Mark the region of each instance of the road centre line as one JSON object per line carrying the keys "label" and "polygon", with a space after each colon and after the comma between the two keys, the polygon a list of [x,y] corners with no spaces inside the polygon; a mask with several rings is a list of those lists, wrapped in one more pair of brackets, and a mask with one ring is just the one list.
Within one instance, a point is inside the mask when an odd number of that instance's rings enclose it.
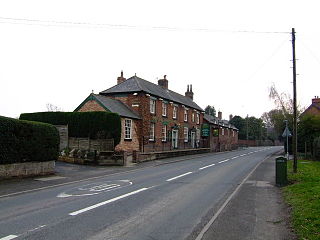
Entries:
{"label": "road centre line", "polygon": [[226,159],[224,160],[223,160],[217,163],[221,163],[229,161],[231,159]]}
{"label": "road centre line", "polygon": [[168,181],[168,182],[179,178],[190,174],[193,172],[188,172],[186,173],[185,173],[181,175],[165,180]]}
{"label": "road centre line", "polygon": [[198,169],[201,170],[208,168],[212,166],[215,166],[215,164],[211,164],[200,168]]}
{"label": "road centre line", "polygon": [[1,240],[9,240],[19,237],[16,235],[8,235],[8,236],[1,238],[0,239]]}
{"label": "road centre line", "polygon": [[235,159],[239,157],[240,156],[234,156],[236,157],[232,157],[231,159]]}
{"label": "road centre line", "polygon": [[78,210],[74,212],[69,213],[69,215],[74,216],[75,216],[82,213],[86,212],[99,207],[116,201],[121,199],[138,193],[150,189],[148,188],[142,188],[137,190],[120,196],[107,200],[91,206]]}

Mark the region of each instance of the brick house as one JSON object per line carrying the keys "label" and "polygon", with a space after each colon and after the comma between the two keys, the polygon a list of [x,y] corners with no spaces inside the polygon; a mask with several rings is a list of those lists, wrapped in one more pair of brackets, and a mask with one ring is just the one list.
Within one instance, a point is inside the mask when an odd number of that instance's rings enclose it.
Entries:
{"label": "brick house", "polygon": [[153,151],[162,151],[174,149],[203,147],[204,143],[200,136],[204,113],[203,109],[196,104],[193,100],[194,94],[192,90],[192,85],[188,86],[184,96],[168,89],[168,81],[165,75],[163,79],[158,80],[158,84],[152,83],[136,76],[127,79],[123,77],[123,72],[121,72],[121,76],[117,78],[117,84],[110,88],[99,93],[98,95],[92,94],[77,107],[74,111],[108,111],[117,113],[121,116],[122,122],[122,131],[121,142],[117,145],[116,150],[120,150],[131,151],[135,150],[144,152]]}
{"label": "brick house", "polygon": [[238,145],[238,129],[232,125],[226,120],[222,120],[222,112],[218,111],[218,117],[216,117],[206,114],[204,114],[204,126],[208,125],[207,126],[207,132],[206,137],[209,139],[211,152],[212,151],[226,151],[236,149]]}
{"label": "brick house", "polygon": [[319,96],[314,96],[316,97],[312,99],[312,104],[301,114],[302,116],[307,114],[314,115],[319,115],[320,117],[320,100]]}

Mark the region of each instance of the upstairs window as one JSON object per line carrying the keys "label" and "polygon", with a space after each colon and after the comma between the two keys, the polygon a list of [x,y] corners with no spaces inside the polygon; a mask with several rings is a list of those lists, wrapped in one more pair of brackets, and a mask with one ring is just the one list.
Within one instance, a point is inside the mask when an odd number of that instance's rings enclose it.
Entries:
{"label": "upstairs window", "polygon": [[197,124],[200,124],[200,115],[201,114],[197,113]]}
{"label": "upstairs window", "polygon": [[155,114],[156,104],[156,100],[152,99],[150,99],[150,113]]}
{"label": "upstairs window", "polygon": [[232,135],[234,138],[235,134],[235,131],[233,129],[232,131]]}
{"label": "upstairs window", "polygon": [[195,115],[196,114],[192,113],[192,122],[195,122]]}
{"label": "upstairs window", "polygon": [[177,119],[177,110],[178,112],[177,106],[174,106],[173,109],[173,119]]}
{"label": "upstairs window", "polygon": [[224,128],[222,128],[221,131],[221,135],[224,135]]}
{"label": "upstairs window", "polygon": [[186,108],[184,111],[184,121],[187,122],[188,120],[188,111]]}
{"label": "upstairs window", "polygon": [[132,120],[130,119],[125,119],[125,126],[124,131],[125,129],[124,135],[124,139],[132,139]]}
{"label": "upstairs window", "polygon": [[167,104],[164,102],[162,102],[162,116],[167,116]]}

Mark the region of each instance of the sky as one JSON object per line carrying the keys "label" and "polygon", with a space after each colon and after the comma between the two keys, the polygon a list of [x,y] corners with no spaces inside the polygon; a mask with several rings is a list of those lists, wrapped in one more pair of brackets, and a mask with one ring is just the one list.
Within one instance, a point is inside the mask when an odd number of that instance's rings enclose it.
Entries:
{"label": "sky", "polygon": [[242,0],[210,1],[168,0],[155,1],[151,0],[54,0],[0,0],[0,115],[17,118],[21,113],[47,111],[47,103],[52,104],[66,111],[73,111],[91,92],[98,93],[115,85],[122,69],[126,78],[136,75],[154,83],[166,74],[169,82],[169,89],[182,94],[187,90],[187,84],[192,84],[195,102],[202,108],[212,105],[223,114],[223,118],[228,119],[230,114],[236,115],[261,117],[262,113],[273,109],[274,105],[268,96],[270,86],[274,83],[279,92],[292,93],[292,55],[291,28],[296,29],[297,95],[299,104],[303,107],[308,107],[313,97],[320,94],[320,34],[318,9],[320,5],[317,1],[276,0]]}

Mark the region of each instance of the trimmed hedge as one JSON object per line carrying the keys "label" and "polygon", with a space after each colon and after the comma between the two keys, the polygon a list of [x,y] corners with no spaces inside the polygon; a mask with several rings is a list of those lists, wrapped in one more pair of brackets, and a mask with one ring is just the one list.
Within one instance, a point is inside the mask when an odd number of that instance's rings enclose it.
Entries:
{"label": "trimmed hedge", "polygon": [[313,151],[314,151],[313,153],[314,159],[320,161],[320,137],[316,138],[315,138],[313,142]]}
{"label": "trimmed hedge", "polygon": [[115,113],[97,111],[93,112],[47,112],[29,113],[25,113],[20,115],[20,119],[36,121],[53,124],[54,125],[68,125],[69,137],[81,137],[85,138],[89,137],[92,139],[103,138],[113,138],[116,146],[120,142],[121,134],[121,119],[119,115]]}
{"label": "trimmed hedge", "polygon": [[56,128],[49,124],[19,120],[0,116],[0,164],[23,162],[29,162],[33,161],[38,162],[56,160],[59,154],[59,134]]}

